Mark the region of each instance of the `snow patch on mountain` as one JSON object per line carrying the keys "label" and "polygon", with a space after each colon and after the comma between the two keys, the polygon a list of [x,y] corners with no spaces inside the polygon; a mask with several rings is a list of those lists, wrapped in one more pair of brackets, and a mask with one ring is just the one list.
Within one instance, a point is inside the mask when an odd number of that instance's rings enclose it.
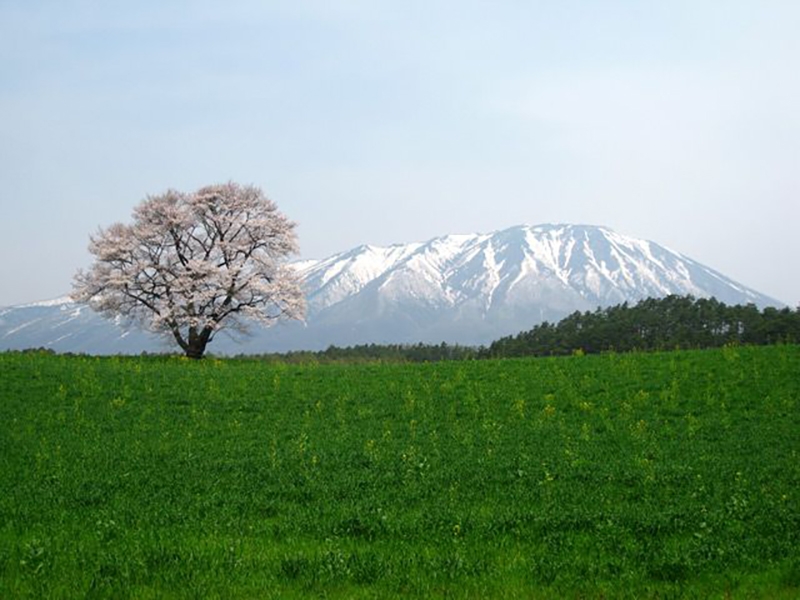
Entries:
{"label": "snow patch on mountain", "polygon": [[30,303],[17,306],[17,308],[35,308],[58,307],[70,307],[75,304],[69,295],[63,296],[53,299]]}

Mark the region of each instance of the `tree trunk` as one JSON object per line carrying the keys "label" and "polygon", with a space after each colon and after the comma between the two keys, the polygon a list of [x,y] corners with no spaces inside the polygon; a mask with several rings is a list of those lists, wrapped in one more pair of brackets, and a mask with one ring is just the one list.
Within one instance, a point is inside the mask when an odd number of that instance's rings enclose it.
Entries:
{"label": "tree trunk", "polygon": [[212,331],[208,326],[198,333],[195,327],[191,327],[189,330],[188,340],[184,348],[187,358],[196,359],[202,359]]}
{"label": "tree trunk", "polygon": [[185,353],[186,357],[192,359],[202,359],[205,349],[205,344],[203,344],[198,342],[194,344],[188,344]]}

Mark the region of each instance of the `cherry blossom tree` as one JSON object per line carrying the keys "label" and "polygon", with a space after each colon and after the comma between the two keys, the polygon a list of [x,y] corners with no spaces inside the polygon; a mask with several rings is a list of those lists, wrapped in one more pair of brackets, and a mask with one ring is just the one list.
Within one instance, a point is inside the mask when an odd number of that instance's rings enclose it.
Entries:
{"label": "cherry blossom tree", "polygon": [[73,286],[73,298],[90,306],[107,317],[122,317],[141,324],[151,331],[163,333],[175,340],[187,357],[200,359],[217,333],[225,329],[247,334],[249,323],[272,324],[282,318],[303,319],[305,311],[305,299],[295,273],[286,263],[286,258],[298,251],[294,225],[258,187],[229,183],[209,186],[188,194],[172,190],[147,198],[133,210],[133,224],[113,224],[90,238],[89,252],[96,258],[88,271],[78,271]]}

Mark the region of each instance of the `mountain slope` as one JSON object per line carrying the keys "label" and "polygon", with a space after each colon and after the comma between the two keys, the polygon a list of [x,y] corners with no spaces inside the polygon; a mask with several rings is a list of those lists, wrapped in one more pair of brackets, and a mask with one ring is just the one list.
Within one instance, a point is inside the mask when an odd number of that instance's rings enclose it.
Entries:
{"label": "mountain slope", "polygon": [[[715,297],[726,304],[781,305],[776,300],[766,297],[678,253],[648,241],[627,237],[603,227],[571,225],[520,226],[489,234],[449,235],[423,242],[387,247],[361,246],[323,260],[298,262],[295,266],[307,289],[309,310],[306,324],[290,323],[255,332],[253,337],[237,341],[220,336],[211,347],[212,352],[231,353],[323,348],[331,344],[441,342],[479,344],[526,329],[544,320],[556,321],[570,313],[671,294]],[[154,351],[170,348],[153,335],[125,328],[122,323],[107,322],[88,310],[64,299],[51,303],[41,303],[0,310],[0,349],[45,346],[58,350],[96,353]]]}

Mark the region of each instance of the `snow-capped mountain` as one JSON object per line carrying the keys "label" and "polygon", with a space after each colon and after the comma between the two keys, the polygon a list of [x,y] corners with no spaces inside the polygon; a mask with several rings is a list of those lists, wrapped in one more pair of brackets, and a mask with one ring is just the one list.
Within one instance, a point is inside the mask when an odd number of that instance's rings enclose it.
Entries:
{"label": "snow-capped mountain", "polygon": [[[717,272],[656,243],[624,236],[603,227],[568,225],[520,226],[489,234],[449,235],[425,242],[385,247],[361,246],[325,259],[294,263],[307,291],[308,313],[306,324],[290,323],[256,331],[251,338],[232,340],[220,336],[209,348],[211,352],[224,353],[280,351],[294,349],[320,349],[332,344],[442,342],[480,344],[527,329],[545,320],[556,321],[570,313],[672,294],[715,297],[728,304],[782,305],[777,301],[743,286]],[[45,346],[61,351],[102,353],[168,350],[171,346],[157,337],[102,318],[65,298],[54,301],[0,309],[0,349]]]}

